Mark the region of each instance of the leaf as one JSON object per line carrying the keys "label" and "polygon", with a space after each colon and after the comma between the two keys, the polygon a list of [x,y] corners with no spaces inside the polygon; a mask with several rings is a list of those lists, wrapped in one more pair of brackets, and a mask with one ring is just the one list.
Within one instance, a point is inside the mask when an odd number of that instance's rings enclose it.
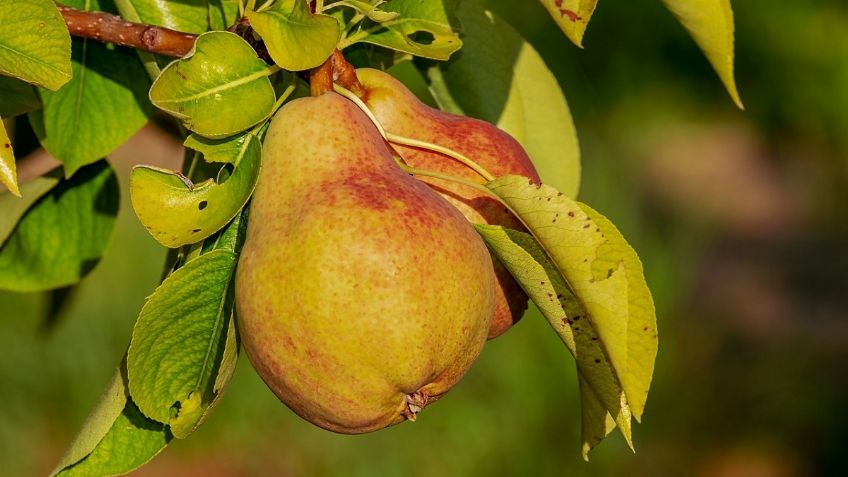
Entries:
{"label": "leaf", "polygon": [[367,1],[361,0],[341,0],[330,5],[330,7],[343,6],[351,8],[360,14],[377,23],[381,23],[393,20],[401,15],[397,12],[387,12],[380,9],[380,5],[386,4],[386,0],[379,0],[372,4]]}
{"label": "leaf", "polygon": [[60,182],[62,176],[61,171],[57,168],[45,175],[21,184],[20,188],[21,192],[21,197],[17,197],[8,192],[0,192],[0,210],[2,210],[2,214],[0,214],[0,244],[4,243],[6,239],[13,231],[18,222],[27,210],[40,198]]}
{"label": "leaf", "polygon": [[581,399],[581,436],[582,444],[581,452],[584,460],[588,462],[588,454],[595,447],[615,429],[616,425],[615,421],[605,408],[586,380],[581,376],[579,379],[579,387]]}
{"label": "leaf", "polygon": [[134,210],[145,227],[159,243],[172,248],[201,241],[225,226],[245,204],[252,193],[258,178],[261,158],[261,146],[255,135],[247,134],[234,138],[216,141],[192,135],[186,141],[186,146],[202,152],[207,162],[229,163],[235,165],[232,175],[220,184],[211,179],[189,187],[188,179],[176,172],[148,166],[138,166],[133,169],[130,184],[131,198]]}
{"label": "leaf", "polygon": [[[124,48],[114,48],[94,40],[74,39],[73,60],[73,79],[56,92],[39,91],[44,106],[42,112],[30,114],[30,119],[42,145],[55,157],[63,163],[66,177],[70,177],[80,167],[97,161],[111,153],[144,125],[152,109],[144,98],[149,82],[147,75],[136,54],[131,50]],[[91,1],[89,7],[93,10],[102,8],[97,1]],[[72,6],[76,2],[65,2]]]}
{"label": "leaf", "polygon": [[540,0],[545,8],[566,36],[577,46],[582,47],[582,40],[587,26],[596,7],[597,0]]}
{"label": "leaf", "polygon": [[235,23],[238,18],[238,0],[208,0],[209,20],[210,30],[224,30]]}
{"label": "leaf", "polygon": [[91,271],[100,259],[112,234],[118,209],[119,196],[117,179],[108,163],[101,161],[81,169],[70,179],[64,180],[37,201],[22,217],[11,234],[0,248],[0,289],[25,292],[51,289],[76,283]]}
{"label": "leaf", "polygon": [[613,224],[606,218],[585,204],[579,203],[580,207],[600,230],[607,241],[599,247],[596,260],[592,264],[592,269],[595,276],[603,275],[606,271],[617,267],[622,263],[627,277],[627,297],[628,301],[627,324],[627,367],[625,372],[620,375],[625,388],[628,392],[628,399],[633,416],[639,421],[643,412],[653,373],[658,347],[658,338],[655,308],[650,291],[645,280],[642,264],[637,254]]}
{"label": "leaf", "polygon": [[222,138],[242,131],[264,120],[271,114],[275,98],[274,91],[268,76],[268,68],[248,43],[237,35],[227,32],[208,32],[199,36],[192,50],[185,58],[173,62],[167,66],[153,84],[149,96],[154,105],[182,120],[187,128],[205,137]]}
{"label": "leaf", "polygon": [[182,32],[198,34],[206,32],[209,28],[209,12],[210,6],[208,0],[186,0],[172,1],[150,0],[124,0],[132,6],[138,16],[140,23],[156,25],[165,27]]}
{"label": "leaf", "polygon": [[16,79],[4,76],[0,76],[0,116],[9,118],[34,111],[41,108],[41,102],[36,90],[32,85]]}
{"label": "leaf", "polygon": [[169,424],[175,437],[184,438],[194,430],[215,396],[215,384],[222,360],[225,356],[228,331],[231,327],[233,303],[232,279],[236,261],[234,250],[219,248],[200,255],[170,275],[151,296],[145,304],[134,329],[128,356],[129,386],[131,394],[144,414],[154,420]]}
{"label": "leaf", "polygon": [[51,0],[17,0],[0,2],[0,74],[17,77],[23,80],[55,91],[71,79],[71,46],[69,33],[61,15]]}
{"label": "leaf", "polygon": [[22,197],[18,186],[17,176],[14,153],[11,142],[6,131],[2,118],[0,116],[0,181],[14,196]]}
{"label": "leaf", "polygon": [[[575,358],[580,376],[591,386],[593,398],[604,408],[604,416],[608,410],[614,417],[628,443],[631,444],[630,412],[615,363],[610,360],[610,347],[621,346],[617,341],[607,341],[607,334],[601,333],[581,294],[575,295],[554,263],[531,235],[499,226],[474,224],[491,251],[513,276],[530,298],[534,302]],[[584,403],[584,420],[592,427],[594,415],[586,416]]]}
{"label": "leaf", "polygon": [[734,72],[734,18],[730,0],[663,0],[667,8],[676,16],[678,20],[687,30],[704,53],[724,84],[730,96],[740,109],[744,109],[735,81]]}
{"label": "leaf", "polygon": [[421,57],[444,61],[462,47],[462,42],[454,31],[452,21],[454,2],[448,1],[391,0],[385,4],[384,12],[397,12],[399,17],[367,28],[361,25],[348,38],[359,38],[344,45],[348,46],[360,42],[372,44]]}
{"label": "leaf", "polygon": [[122,362],[98,404],[89,416],[78,435],[51,475],[56,475],[64,477],[97,475],[101,476],[126,474],[147,462],[164,448],[172,438],[167,429],[162,425],[144,417],[129,397],[125,363]]}
{"label": "leaf", "polygon": [[556,79],[532,46],[522,38],[503,20],[485,11],[478,0],[464,0],[456,12],[466,33],[464,48],[448,62],[428,69],[432,91],[442,108],[451,112],[479,118],[495,124],[515,138],[527,151],[543,180],[571,197],[577,197],[580,181],[580,152],[576,133],[568,105]]}
{"label": "leaf", "polygon": [[301,71],[319,66],[333,53],[341,33],[340,25],[336,19],[327,15],[310,13],[309,6],[305,0],[277,0],[270,8],[261,12],[247,11],[246,15],[255,31],[261,36],[271,57],[278,66],[290,71]]}

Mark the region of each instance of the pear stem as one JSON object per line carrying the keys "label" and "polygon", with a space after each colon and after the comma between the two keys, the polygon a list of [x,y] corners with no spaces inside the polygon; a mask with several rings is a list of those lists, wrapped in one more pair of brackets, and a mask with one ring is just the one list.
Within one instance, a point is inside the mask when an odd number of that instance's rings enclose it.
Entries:
{"label": "pear stem", "polygon": [[333,86],[334,90],[339,94],[345,97],[356,104],[368,117],[376,127],[383,138],[387,140],[387,134],[383,127],[367,106],[356,94],[342,86],[334,83]]}
{"label": "pear stem", "polygon": [[439,145],[397,135],[390,133],[385,133],[386,140],[392,143],[423,149],[443,154],[456,160],[467,166],[476,172],[488,182],[494,180],[495,176],[490,173],[484,168],[466,156],[450,149]]}
{"label": "pear stem", "polygon": [[500,200],[496,195],[482,184],[464,179],[455,176],[414,168],[403,163],[397,162],[398,166],[405,172],[412,175],[430,177],[460,184],[482,192],[496,199]]}

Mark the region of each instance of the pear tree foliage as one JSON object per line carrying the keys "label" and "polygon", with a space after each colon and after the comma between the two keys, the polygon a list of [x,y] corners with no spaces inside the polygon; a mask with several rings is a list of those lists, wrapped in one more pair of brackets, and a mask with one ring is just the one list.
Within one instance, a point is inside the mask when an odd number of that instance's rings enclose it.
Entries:
{"label": "pear tree foliage", "polygon": [[[134,169],[128,185],[136,217],[160,244],[172,250],[161,281],[139,313],[127,352],[101,398],[52,475],[122,475],[146,463],[175,439],[187,438],[202,423],[224,393],[239,356],[233,281],[248,221],[251,196],[262,166],[262,145],[270,118],[288,101],[314,93],[323,73],[356,101],[356,84],[345,78],[345,56],[358,65],[379,68],[395,74],[424,101],[444,111],[484,119],[512,135],[527,151],[541,175],[541,184],[521,175],[489,176],[475,186],[503,205],[521,227],[473,224],[492,256],[510,272],[575,358],[582,402],[582,457],[617,428],[632,448],[632,419],[642,420],[659,342],[654,307],[638,255],[610,220],[577,199],[580,180],[579,144],[564,93],[532,45],[478,0],[222,0],[203,2],[161,0],[81,1],[22,0],[0,2],[0,235],[0,289],[33,292],[71,286],[83,280],[102,257],[114,229],[120,186],[106,158],[147,122],[169,116],[184,138],[186,153],[182,171],[141,164]],[[742,105],[734,80],[734,22],[730,0],[662,0],[705,54],[736,104]],[[183,32],[192,43],[184,54],[174,55],[149,45],[112,46],[68,27],[69,8],[80,15],[114,14],[128,21]],[[598,0],[539,0],[569,41],[580,47],[593,35],[588,26]],[[15,121],[28,120],[42,145],[61,165],[40,177],[19,178]]]}

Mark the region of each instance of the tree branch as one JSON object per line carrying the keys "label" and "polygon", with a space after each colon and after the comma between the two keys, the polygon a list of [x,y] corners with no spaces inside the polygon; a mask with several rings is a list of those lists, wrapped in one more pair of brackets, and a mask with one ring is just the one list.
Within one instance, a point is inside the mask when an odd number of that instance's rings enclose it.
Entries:
{"label": "tree branch", "polygon": [[143,24],[127,22],[118,16],[101,12],[87,12],[56,4],[64,19],[71,35],[129,47],[166,56],[179,58],[184,56],[191,50],[197,37],[196,35],[180,32],[166,28]]}

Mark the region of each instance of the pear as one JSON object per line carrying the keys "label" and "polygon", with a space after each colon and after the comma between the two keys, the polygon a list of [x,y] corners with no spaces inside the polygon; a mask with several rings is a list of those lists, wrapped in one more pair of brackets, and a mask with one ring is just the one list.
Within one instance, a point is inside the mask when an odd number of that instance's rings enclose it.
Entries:
{"label": "pear", "polygon": [[[476,119],[448,113],[432,108],[423,103],[400,82],[388,74],[378,70],[362,68],[356,71],[364,91],[363,100],[386,130],[391,133],[443,146],[469,157],[497,177],[504,175],[521,175],[540,183],[539,176],[527,154],[516,140],[492,124]],[[428,177],[421,178],[461,211],[470,222],[500,225],[524,231],[522,224],[496,200],[473,188],[455,183]],[[493,258],[498,282],[495,311],[488,335],[490,339],[499,336],[520,319],[527,307],[528,298],[503,265]],[[393,145],[408,164],[413,167],[450,175],[481,183],[486,182],[480,175],[456,160],[439,153],[413,147]]]}
{"label": "pear", "polygon": [[415,417],[419,410],[448,391],[461,378],[481,351],[494,309],[495,279],[491,258],[475,230],[458,211],[427,186],[400,170],[375,126],[354,103],[333,92],[316,97],[298,99],[284,105],[271,121],[263,147],[263,165],[252,201],[249,224],[236,275],[236,302],[241,340],[252,364],[271,390],[298,415],[321,427],[341,433],[365,433]]}

